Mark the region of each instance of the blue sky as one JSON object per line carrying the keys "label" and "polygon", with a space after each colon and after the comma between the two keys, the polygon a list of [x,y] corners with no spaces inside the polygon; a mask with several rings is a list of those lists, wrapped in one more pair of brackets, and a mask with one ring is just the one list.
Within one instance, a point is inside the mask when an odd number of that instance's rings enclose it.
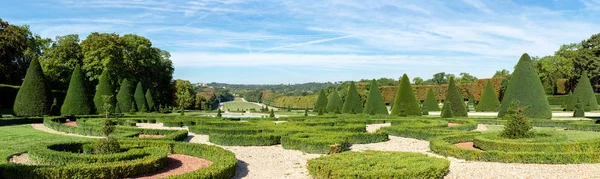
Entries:
{"label": "blue sky", "polygon": [[204,0],[194,1],[125,0],[121,1],[105,0],[25,0],[21,1],[3,0],[0,7],[0,17],[13,24],[28,24],[34,32],[44,37],[52,37],[75,33],[80,35],[82,39],[91,32],[135,33],[151,39],[154,46],[170,51],[175,67],[175,77],[197,82],[218,82],[256,84],[268,84],[336,81],[365,79],[385,77],[398,78],[405,72],[412,78],[417,76],[427,79],[437,72],[459,73],[467,72],[480,78],[491,77],[496,70],[505,69],[511,70],[521,54],[526,52],[533,56],[551,55],[562,44],[578,42],[600,32],[600,0],[556,0],[550,1],[526,0],[506,0],[384,1],[341,0],[323,1]]}

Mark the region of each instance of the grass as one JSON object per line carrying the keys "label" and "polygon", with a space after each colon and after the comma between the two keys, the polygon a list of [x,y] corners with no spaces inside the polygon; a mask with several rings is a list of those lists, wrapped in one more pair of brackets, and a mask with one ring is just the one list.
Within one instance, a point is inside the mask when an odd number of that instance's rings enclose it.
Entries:
{"label": "grass", "polygon": [[[541,127],[534,127],[533,130],[540,131],[554,131],[558,132],[563,133],[567,136],[567,140],[578,141],[588,140],[595,139],[599,139],[600,137],[600,132],[582,131],[565,130],[561,128]],[[487,133],[494,132],[498,132],[502,131],[504,127],[500,125],[488,125],[488,131],[484,132]]]}
{"label": "grass", "polygon": [[258,105],[253,103],[247,102],[234,101],[230,102],[227,102],[223,103],[223,109],[224,111],[228,111],[235,112],[239,110],[240,111],[244,110],[245,111],[252,109],[255,109],[256,111],[260,111],[261,107],[261,106]]}
{"label": "grass", "polygon": [[0,127],[0,147],[0,158],[5,160],[0,160],[0,164],[9,162],[6,159],[11,155],[25,152],[34,146],[49,144],[59,142],[87,141],[92,140],[87,138],[68,136],[60,135],[56,134],[52,134],[34,129],[29,125],[18,125],[14,126],[6,126]]}

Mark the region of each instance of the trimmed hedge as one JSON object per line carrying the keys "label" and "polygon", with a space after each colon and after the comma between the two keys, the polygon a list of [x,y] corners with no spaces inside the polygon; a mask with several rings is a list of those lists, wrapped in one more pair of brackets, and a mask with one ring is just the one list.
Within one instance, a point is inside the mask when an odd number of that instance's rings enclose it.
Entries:
{"label": "trimmed hedge", "polygon": [[102,73],[99,79],[98,85],[96,86],[96,90],[93,101],[96,109],[97,113],[102,114],[104,113],[103,108],[105,101],[104,96],[109,96],[110,98],[109,102],[110,102],[111,107],[108,112],[115,112],[116,102],[116,97],[114,93],[115,89],[115,88],[111,80],[111,76],[109,70],[105,68]]}
{"label": "trimmed hedge", "polygon": [[332,145],[340,145],[341,152],[348,150],[349,144],[347,139],[341,136],[321,134],[293,134],[295,135],[285,136],[281,138],[281,144],[283,148],[288,149],[299,150],[303,152],[310,153],[326,154],[329,153],[330,147]]}
{"label": "trimmed hedge", "polygon": [[493,89],[492,84],[488,81],[486,84],[485,88],[479,102],[476,107],[476,111],[498,111],[499,107],[500,107],[500,103],[496,94]]}
{"label": "trimmed hedge", "polygon": [[326,108],[328,112],[335,112],[336,110],[341,113],[343,105],[342,100],[337,91],[338,90],[333,90],[330,95],[328,101]]}
{"label": "trimmed hedge", "polygon": [[137,148],[127,149],[123,152],[110,154],[82,154],[84,146],[92,143],[73,142],[71,143],[63,143],[37,147],[28,151],[29,158],[38,164],[51,165],[63,165],[80,164],[103,163],[115,162],[133,160],[143,158],[150,155],[165,154],[169,152],[167,149],[153,149],[149,151],[160,151],[158,152],[149,152],[143,149],[135,149]]}
{"label": "trimmed hedge", "polygon": [[415,96],[408,77],[405,73],[401,78],[394,102],[390,115],[402,115],[421,116],[422,112],[421,108],[417,102],[417,100]]}
{"label": "trimmed hedge", "polygon": [[379,90],[379,86],[377,82],[373,79],[371,83],[371,86],[368,94],[367,97],[364,110],[361,112],[364,114],[374,115],[378,114],[389,115],[388,110],[383,99],[380,91]]}
{"label": "trimmed hedge", "polygon": [[92,101],[88,98],[90,97],[87,92],[85,84],[86,84],[86,78],[85,74],[81,70],[80,65],[77,65],[74,70],[72,74],[66,96],[63,104],[61,108],[60,112],[62,116],[87,115],[94,113],[92,105]]}
{"label": "trimmed hedge", "polygon": [[259,134],[211,134],[209,137],[209,141],[216,144],[220,145],[231,146],[265,146],[276,145],[280,143],[281,135],[273,134],[257,133]]}
{"label": "trimmed hedge", "polygon": [[455,81],[453,77],[452,76],[449,80],[448,89],[446,95],[446,99],[444,104],[450,104],[450,106],[452,117],[467,117],[468,115],[467,111],[467,107],[464,102],[464,98],[461,94],[458,87],[455,85]]}
{"label": "trimmed hedge", "polygon": [[31,61],[22,85],[21,86],[17,94],[13,108],[14,114],[16,116],[41,116],[49,114],[51,106],[53,102],[52,92],[48,84],[46,83],[44,74],[37,58]]}
{"label": "trimmed hedge", "polygon": [[25,124],[38,123],[42,123],[44,118],[42,117],[23,117],[21,118],[0,118],[0,126],[15,125]]}
{"label": "trimmed hedge", "polygon": [[346,95],[346,100],[345,98],[343,106],[341,112],[345,114],[357,114],[362,112],[363,110],[363,105],[361,101],[360,96],[353,81],[352,81],[349,86],[348,91]]}
{"label": "trimmed hedge", "polygon": [[[322,89],[321,89],[319,94],[317,98],[317,100],[313,108],[313,112],[320,112],[327,113],[328,111],[326,110],[328,101],[327,97],[324,90]],[[332,110],[331,112],[333,112]]]}

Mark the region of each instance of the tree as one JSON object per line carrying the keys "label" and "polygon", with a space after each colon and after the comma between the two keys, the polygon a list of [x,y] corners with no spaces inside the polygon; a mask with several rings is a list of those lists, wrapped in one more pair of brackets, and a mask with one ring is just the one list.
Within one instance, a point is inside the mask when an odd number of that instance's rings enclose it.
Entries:
{"label": "tree", "polygon": [[575,105],[574,114],[573,112],[573,117],[584,117],[585,115],[584,109],[582,103],[580,99],[577,99],[577,104]]}
{"label": "tree", "polygon": [[86,115],[93,113],[92,102],[89,98],[88,92],[87,92],[85,84],[85,74],[81,70],[80,66],[78,64],[74,70],[71,77],[68,90],[63,104],[61,108],[61,113],[63,116]]}
{"label": "tree", "polygon": [[573,66],[574,68],[573,60],[560,56],[547,56],[543,57],[538,60],[533,60],[532,63],[537,72],[538,73],[543,86],[546,93],[550,95],[555,94],[557,89],[557,83],[558,79],[565,78],[570,78],[574,76]]}
{"label": "tree", "polygon": [[308,116],[308,109],[306,108],[304,112],[304,115],[305,117]]}
{"label": "tree", "polygon": [[595,95],[588,77],[587,72],[583,71],[583,72],[580,76],[579,80],[572,95],[571,94],[570,104],[569,102],[566,109],[570,111],[576,109],[575,106],[578,102],[580,102],[585,112],[586,111],[592,111],[597,109],[598,108],[597,99],[596,101]]}
{"label": "tree", "polygon": [[217,116],[219,118],[223,117],[222,116],[222,112],[221,109],[218,109],[216,117]]}
{"label": "tree", "polygon": [[327,102],[327,97],[323,89],[321,89],[316,102],[313,109],[314,112],[322,111],[323,112],[327,112],[326,109],[328,101]]}
{"label": "tree", "polygon": [[151,89],[147,89],[146,93],[145,94],[146,101],[148,106],[148,112],[156,111],[156,106],[154,100],[154,99],[150,90]]}
{"label": "tree", "polygon": [[326,109],[328,111],[334,112],[337,110],[338,112],[342,110],[343,105],[342,100],[337,91],[338,90],[334,90],[336,89],[332,90],[331,94],[330,94]]}
{"label": "tree", "polygon": [[419,77],[415,77],[414,79],[413,77],[413,84],[416,85],[420,85],[425,81],[423,79]]}
{"label": "tree", "polygon": [[369,91],[364,110],[363,109],[363,114],[368,114],[372,115],[377,114],[383,114],[387,115],[389,114],[387,108],[385,104],[385,102],[379,89],[379,85],[374,78],[371,82],[370,90]]}
{"label": "tree", "polygon": [[97,113],[101,114],[103,112],[102,109],[104,105],[105,107],[106,100],[104,100],[103,96],[110,96],[114,99],[109,100],[111,103],[111,109],[108,111],[113,112],[116,105],[114,102],[115,102],[114,95],[115,88],[112,83],[111,80],[110,74],[107,69],[104,69],[101,76],[100,77],[98,85],[96,87],[96,91],[93,99]]}
{"label": "tree", "polygon": [[445,100],[445,104],[449,103],[451,107],[450,108],[452,112],[452,116],[455,117],[466,117],[468,116],[467,109],[464,102],[464,98],[462,96],[460,92],[460,89],[456,86],[454,78],[449,78],[449,82]]}
{"label": "tree", "polygon": [[394,103],[393,107],[391,111],[391,115],[399,115],[403,109],[406,115],[410,115],[421,116],[422,112],[416,98],[408,77],[406,74],[403,74],[399,84]]}
{"label": "tree", "polygon": [[194,96],[193,86],[192,85],[189,81],[185,80],[178,79],[174,81],[175,97],[175,104],[176,104],[178,108],[180,108],[183,113],[184,109],[189,107],[193,104]]}
{"label": "tree", "polygon": [[498,114],[499,119],[506,115],[509,107],[513,101],[518,101],[516,108],[526,107],[522,112],[523,115],[530,118],[541,118],[548,119],[552,117],[551,110],[538,75],[536,73],[531,64],[531,59],[528,54],[524,53],[521,57],[515,68],[510,80],[501,104],[500,112]]}
{"label": "tree", "polygon": [[510,76],[510,71],[506,70],[507,69],[504,69],[496,71],[494,75],[493,74],[493,78],[506,78]]}
{"label": "tree", "polygon": [[500,106],[500,102],[497,97],[493,87],[490,81],[488,80],[481,95],[479,104],[476,107],[476,111],[498,111],[498,110]]}
{"label": "tree", "polygon": [[431,80],[436,84],[446,84],[447,82],[446,76],[445,72],[442,72],[434,74],[432,79]]}
{"label": "tree", "polygon": [[22,84],[30,62],[34,59],[39,59],[41,54],[46,48],[50,42],[50,39],[41,38],[39,35],[35,35],[30,31],[28,26],[18,26],[12,25],[0,18],[0,84],[18,85]]}
{"label": "tree", "polygon": [[136,106],[137,104],[137,109],[142,112],[149,112],[147,102],[144,92],[143,87],[141,82],[138,82],[134,95]]}
{"label": "tree", "polygon": [[439,104],[438,106],[438,101],[436,98],[432,88],[431,87],[428,91],[426,98],[426,99],[423,104],[423,108],[427,108],[427,111],[440,111]]}
{"label": "tree", "polygon": [[452,118],[453,116],[452,111],[452,109],[451,105],[453,105],[447,101],[445,102],[444,103],[444,104],[442,108],[441,117],[442,118]]}
{"label": "tree", "polygon": [[[49,48],[43,52],[43,58],[39,61],[46,76],[48,83],[53,90],[66,90],[69,85],[70,74],[72,73],[77,65],[82,65],[83,55],[81,47],[79,43],[80,41],[78,34],[69,34],[71,35],[57,36],[55,41],[51,44]],[[85,75],[83,77],[86,86],[90,85],[84,72],[81,72]],[[94,89],[85,89],[90,93]]]}
{"label": "tree", "polygon": [[44,75],[37,59],[33,59],[30,64],[24,79],[23,83],[20,88],[15,99],[13,110],[16,116],[40,116],[48,114],[50,110],[51,105],[53,101],[52,93],[48,85],[46,84]]}
{"label": "tree", "polygon": [[353,81],[352,81],[349,86],[343,106],[342,111],[342,113],[346,113],[355,114],[358,112],[362,112],[363,111],[363,107],[359,94]]}
{"label": "tree", "polygon": [[[514,139],[528,137],[532,135],[530,131],[533,128],[529,119],[523,113],[523,108],[527,107],[517,107],[519,102],[512,101],[510,105],[504,118],[507,122],[501,134],[502,137]],[[515,69],[515,74],[517,71]]]}
{"label": "tree", "polygon": [[275,118],[274,110],[272,109],[271,109],[269,117],[271,118]]}
{"label": "tree", "polygon": [[120,89],[117,94],[117,102],[120,108],[121,112],[131,112],[132,110],[136,110],[131,108],[135,108],[135,102],[133,97],[132,86],[128,80],[124,79],[121,84]]}
{"label": "tree", "polygon": [[477,78],[473,76],[468,73],[465,72],[461,72],[463,73],[460,73],[460,77],[458,81],[459,84],[473,83],[478,80],[477,79]]}

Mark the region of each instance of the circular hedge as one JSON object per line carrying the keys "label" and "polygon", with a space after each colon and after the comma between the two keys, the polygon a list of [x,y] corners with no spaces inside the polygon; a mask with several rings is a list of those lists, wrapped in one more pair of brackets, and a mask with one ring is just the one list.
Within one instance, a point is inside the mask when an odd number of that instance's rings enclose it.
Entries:
{"label": "circular hedge", "polygon": [[425,154],[406,152],[364,151],[366,152],[346,152],[312,159],[308,161],[308,169],[311,175],[315,178],[443,178],[448,172],[450,162],[445,159],[427,156]]}

